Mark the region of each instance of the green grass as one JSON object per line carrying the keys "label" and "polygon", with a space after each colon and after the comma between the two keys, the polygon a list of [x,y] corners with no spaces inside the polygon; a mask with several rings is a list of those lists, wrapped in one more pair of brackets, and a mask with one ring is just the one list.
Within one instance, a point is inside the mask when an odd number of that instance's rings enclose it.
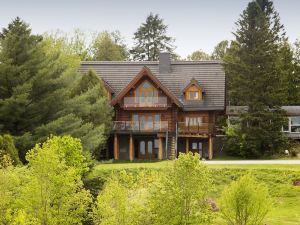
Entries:
{"label": "green grass", "polygon": [[[274,201],[274,206],[266,219],[265,223],[269,225],[300,225],[300,187],[293,186],[293,181],[300,178],[300,165],[273,165],[241,165],[237,164],[233,165],[223,165],[206,165],[211,169],[216,189],[211,195],[211,197],[217,200],[219,197],[222,190],[234,180],[243,175],[250,172],[260,181],[265,183],[268,187]],[[172,164],[172,161],[155,161],[151,162],[137,162],[133,163],[125,162],[110,162],[100,163],[96,165],[86,178],[87,186],[91,189],[93,194],[96,195],[109,175],[114,171],[126,170],[135,173],[141,169],[148,170],[155,170],[160,171]],[[219,216],[214,223],[216,225],[224,225],[224,222]]]}

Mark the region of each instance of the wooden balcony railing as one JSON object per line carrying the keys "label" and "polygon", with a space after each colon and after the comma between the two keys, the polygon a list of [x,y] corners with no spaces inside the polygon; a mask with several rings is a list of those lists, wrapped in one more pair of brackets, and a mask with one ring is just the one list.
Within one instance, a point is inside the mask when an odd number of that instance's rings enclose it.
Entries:
{"label": "wooden balcony railing", "polygon": [[116,131],[124,131],[143,132],[166,132],[168,129],[168,121],[152,122],[146,121],[148,122],[136,121],[114,121],[113,124],[113,130]]}
{"label": "wooden balcony railing", "polygon": [[214,132],[214,124],[210,123],[199,123],[196,125],[188,125],[184,122],[178,122],[178,133],[181,134],[210,134]]}
{"label": "wooden balcony railing", "polygon": [[131,108],[148,107],[167,107],[167,97],[124,97],[124,108]]}

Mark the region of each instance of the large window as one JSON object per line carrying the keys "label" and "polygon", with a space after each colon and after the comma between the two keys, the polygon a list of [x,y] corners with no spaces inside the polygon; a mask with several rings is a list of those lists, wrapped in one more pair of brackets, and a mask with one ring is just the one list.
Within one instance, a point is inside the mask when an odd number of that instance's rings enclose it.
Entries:
{"label": "large window", "polygon": [[149,81],[144,81],[137,89],[135,93],[137,98],[136,101],[138,101],[138,102],[146,105],[149,104],[157,103],[158,99],[158,93],[156,89],[151,85]]}
{"label": "large window", "polygon": [[291,126],[290,131],[293,133],[300,133],[300,117],[290,117],[290,124]]}
{"label": "large window", "polygon": [[300,133],[300,117],[289,117],[287,124],[282,128],[283,132],[298,133]]}
{"label": "large window", "polygon": [[133,115],[133,119],[134,129],[137,130],[160,130],[161,127],[160,122],[160,114],[135,114]]}

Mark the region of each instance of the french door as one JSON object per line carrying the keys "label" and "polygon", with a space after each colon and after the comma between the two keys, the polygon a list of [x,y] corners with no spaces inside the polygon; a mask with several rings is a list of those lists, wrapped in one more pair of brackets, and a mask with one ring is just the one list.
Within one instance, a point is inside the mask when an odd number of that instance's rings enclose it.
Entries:
{"label": "french door", "polygon": [[143,159],[147,160],[156,159],[157,157],[157,148],[159,147],[155,145],[158,145],[158,141],[155,139],[146,139],[146,138],[142,140],[139,140],[139,152],[138,157],[139,159]]}
{"label": "french door", "polygon": [[133,125],[135,130],[146,131],[156,131],[160,130],[160,114],[134,114],[133,117],[133,121],[134,121]]}

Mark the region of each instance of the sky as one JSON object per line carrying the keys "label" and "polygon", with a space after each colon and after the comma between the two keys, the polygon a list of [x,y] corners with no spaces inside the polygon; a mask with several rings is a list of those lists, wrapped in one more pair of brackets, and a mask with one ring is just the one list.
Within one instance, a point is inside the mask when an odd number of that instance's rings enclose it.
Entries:
{"label": "sky", "polygon": [[[110,31],[119,30],[124,38],[127,45],[132,47],[133,43],[133,34],[144,20],[150,12],[158,13],[168,27],[168,34],[176,39],[175,43],[176,51],[182,58],[196,50],[201,49],[208,53],[212,52],[215,45],[223,40],[233,38],[232,32],[236,29],[235,23],[250,0],[216,0],[212,1],[206,0],[111,0],[6,0],[0,0],[0,28],[6,27],[9,22],[14,18],[18,16],[30,24],[33,32],[41,34],[45,32],[60,30],[71,33],[74,29],[79,28],[88,33],[90,32],[107,30]],[[274,0],[275,9],[279,12],[281,19],[291,43],[300,38],[300,0]]]}

